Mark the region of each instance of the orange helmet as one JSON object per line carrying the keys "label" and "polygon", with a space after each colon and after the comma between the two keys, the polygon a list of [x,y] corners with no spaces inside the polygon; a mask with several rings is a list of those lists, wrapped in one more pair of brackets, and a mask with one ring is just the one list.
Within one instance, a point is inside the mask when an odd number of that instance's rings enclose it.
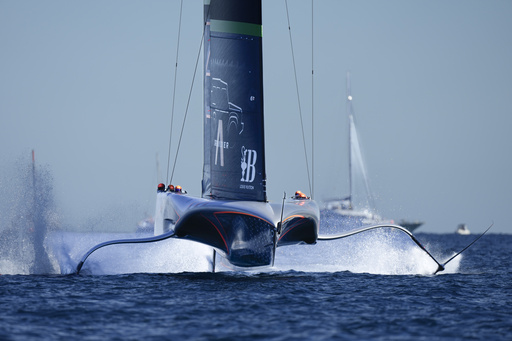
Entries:
{"label": "orange helmet", "polygon": [[157,190],[160,191],[165,191],[165,185],[163,183],[159,183],[161,184],[158,184]]}
{"label": "orange helmet", "polygon": [[182,187],[178,185],[178,186],[175,187],[175,191],[178,192],[182,192]]}
{"label": "orange helmet", "polygon": [[174,192],[174,187],[171,183],[168,187],[168,191],[173,192]]}

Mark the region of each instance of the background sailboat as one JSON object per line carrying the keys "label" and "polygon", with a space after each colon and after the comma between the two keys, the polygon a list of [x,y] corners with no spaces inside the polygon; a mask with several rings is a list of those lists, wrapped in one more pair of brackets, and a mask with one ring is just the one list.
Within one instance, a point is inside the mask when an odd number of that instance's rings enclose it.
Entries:
{"label": "background sailboat", "polygon": [[[322,219],[329,219],[330,214],[335,214],[337,219],[341,219],[343,227],[349,229],[367,225],[394,223],[393,220],[382,218],[377,212],[372,192],[370,188],[366,166],[364,160],[362,151],[355,122],[353,104],[353,98],[351,92],[350,73],[347,72],[347,78],[346,109],[348,114],[349,128],[349,194],[347,197],[324,200],[322,210]],[[401,220],[398,224],[406,228],[411,232],[423,224],[422,222],[412,222]]]}

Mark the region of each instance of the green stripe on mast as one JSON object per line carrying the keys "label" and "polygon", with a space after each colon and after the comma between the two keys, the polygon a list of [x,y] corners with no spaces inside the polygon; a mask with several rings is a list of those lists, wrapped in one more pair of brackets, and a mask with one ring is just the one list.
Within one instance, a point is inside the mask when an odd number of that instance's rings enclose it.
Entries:
{"label": "green stripe on mast", "polygon": [[226,33],[240,34],[253,36],[262,37],[262,25],[240,22],[220,20],[216,20],[212,19],[210,23],[210,30],[212,31]]}

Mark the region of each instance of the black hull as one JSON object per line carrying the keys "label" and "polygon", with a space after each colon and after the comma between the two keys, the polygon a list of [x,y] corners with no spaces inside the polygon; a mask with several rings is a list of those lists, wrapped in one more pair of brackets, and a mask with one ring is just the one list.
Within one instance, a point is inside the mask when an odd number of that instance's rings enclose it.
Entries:
{"label": "black hull", "polygon": [[278,230],[278,225],[281,212],[281,205],[272,205],[264,202],[224,201],[196,198],[181,194],[165,193],[158,195],[157,213],[162,212],[156,218],[156,234],[165,233],[173,230],[177,238],[194,241],[211,246],[232,265],[243,268],[268,266],[273,263],[275,247],[291,245],[316,243],[318,232],[318,206],[312,201],[308,200],[299,202],[294,200],[286,203],[283,213],[283,222]]}
{"label": "black hull", "polygon": [[206,208],[186,214],[175,226],[176,237],[196,241],[213,247],[227,259],[231,264],[242,267],[250,267],[263,266],[271,264],[272,260],[274,233],[274,226],[263,218],[242,212],[230,211],[222,211]]}

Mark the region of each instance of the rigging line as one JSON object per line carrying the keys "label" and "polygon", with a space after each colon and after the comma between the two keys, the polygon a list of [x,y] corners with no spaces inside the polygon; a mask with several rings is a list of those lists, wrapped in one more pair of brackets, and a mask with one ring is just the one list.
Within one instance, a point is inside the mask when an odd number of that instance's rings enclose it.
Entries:
{"label": "rigging line", "polygon": [[486,234],[494,224],[494,222],[492,222],[490,226],[480,235],[475,239],[468,245],[460,251],[443,263],[443,267],[444,266],[467,249],[471,246],[478,240]]}
{"label": "rigging line", "polygon": [[311,142],[312,146],[312,185],[311,198],[314,199],[314,182],[315,178],[314,173],[315,166],[314,157],[314,17],[313,12],[314,8],[313,4],[313,0],[311,0],[311,99],[312,103],[311,108],[312,112],[311,119],[311,132],[312,138]]}
{"label": "rigging line", "polygon": [[[182,125],[179,138],[176,152],[169,184],[173,182],[172,181],[180,148],[185,125],[191,98],[192,92],[194,86],[200,57],[206,30],[206,22],[205,22],[198,52],[191,85],[189,93],[186,107]],[[209,18],[209,13],[207,17]]]}
{"label": "rigging line", "polygon": [[309,192],[312,193],[311,177],[310,176],[309,166],[307,154],[305,138],[304,129],[300,99],[298,83],[296,69],[296,65],[295,61],[293,45],[289,15],[288,6],[287,0],[285,0],[286,10],[288,25],[290,42],[292,57],[294,74],[295,78],[296,91],[297,95],[299,111],[301,126],[303,141],[304,151],[306,163],[307,177],[308,175]]}
{"label": "rigging line", "polygon": [[169,135],[168,154],[166,178],[167,181],[169,178],[169,170],[170,160],[171,146],[173,126],[173,122],[175,105],[175,100],[176,86],[177,78],[178,62],[181,30],[182,14],[183,0],[181,0],[180,5],[180,9],[178,29],[177,45],[176,52],[176,58],[174,78],[173,93],[172,101],[171,118]]}
{"label": "rigging line", "polygon": [[348,167],[349,175],[349,204],[351,208],[352,206],[353,191],[352,176],[352,131],[350,119],[351,112],[350,110],[351,100],[350,73],[351,72],[347,71],[346,80],[346,95],[345,99],[346,107],[346,111],[349,117],[348,128],[348,154],[349,158],[348,159],[349,163]]}

